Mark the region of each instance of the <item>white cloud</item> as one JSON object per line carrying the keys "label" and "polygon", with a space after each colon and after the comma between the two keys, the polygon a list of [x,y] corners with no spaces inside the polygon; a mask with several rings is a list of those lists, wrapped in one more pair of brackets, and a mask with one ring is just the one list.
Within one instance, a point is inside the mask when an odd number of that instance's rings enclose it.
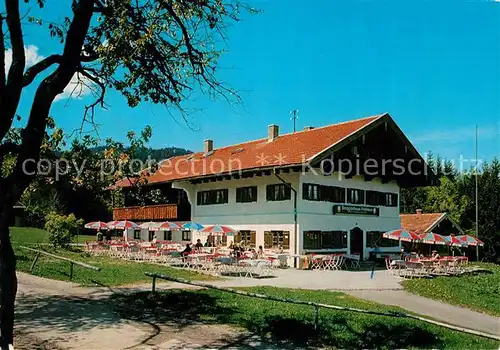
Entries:
{"label": "white cloud", "polygon": [[72,78],[61,94],[57,95],[55,99],[55,102],[65,99],[70,98],[80,99],[87,95],[91,93],[91,91],[88,86],[91,86],[92,82],[91,82],[86,78],[81,75],[78,78],[78,74],[74,74]]}
{"label": "white cloud", "polygon": [[[38,47],[34,45],[27,45],[29,46],[25,46],[26,68],[28,68],[45,58],[44,56],[38,54]],[[12,63],[12,49],[9,49],[5,51],[5,65],[6,73],[7,73]]]}
{"label": "white cloud", "polygon": [[[74,98],[81,98],[91,93],[90,89],[85,85],[90,85],[87,79],[81,76],[80,77],[80,81],[84,82],[84,84],[79,83],[76,73],[72,78],[70,82],[61,94],[57,95],[55,101],[58,101],[69,97]],[[45,57],[38,53],[39,48],[34,45],[25,46],[26,68],[28,68],[32,66],[45,58]],[[12,49],[5,50],[5,68],[7,73],[12,63]]]}
{"label": "white cloud", "polygon": [[[475,126],[471,126],[467,127],[463,127],[452,129],[446,129],[430,130],[422,134],[414,135],[410,136],[410,140],[414,143],[418,144],[421,143],[455,143],[476,138],[475,137]],[[492,138],[499,135],[499,125],[487,125],[478,127],[478,137],[485,139]]]}

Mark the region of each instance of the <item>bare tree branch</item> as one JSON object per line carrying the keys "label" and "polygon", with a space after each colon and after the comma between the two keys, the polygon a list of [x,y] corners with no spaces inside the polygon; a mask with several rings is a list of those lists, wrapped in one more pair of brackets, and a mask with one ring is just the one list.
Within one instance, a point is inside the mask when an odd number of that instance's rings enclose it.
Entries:
{"label": "bare tree branch", "polygon": [[[5,86],[6,81],[5,68],[5,45],[4,40],[3,23],[4,19],[2,15],[0,18],[0,98],[3,97],[3,90]],[[0,106],[1,104],[1,99],[0,101]]]}
{"label": "bare tree branch", "polygon": [[18,106],[22,90],[22,78],[25,67],[25,59],[24,44],[19,9],[19,0],[5,0],[7,15],[6,20],[9,31],[12,50],[12,61],[7,78],[7,83],[0,106],[4,116],[0,122],[0,141],[4,138],[12,124],[15,113]]}
{"label": "bare tree branch", "polygon": [[180,28],[182,32],[184,40],[193,69],[197,72],[199,68],[203,69],[203,66],[198,64],[195,67],[195,63],[199,63],[199,58],[194,56],[199,56],[200,52],[193,47],[191,43],[191,38],[187,30],[185,25],[175,11],[171,5],[165,2],[165,6],[170,15],[171,15]]}
{"label": "bare tree branch", "polygon": [[83,62],[90,62],[94,61],[98,59],[98,56],[94,55],[81,55],[80,57],[80,61]]}
{"label": "bare tree branch", "polygon": [[61,55],[55,54],[46,58],[27,69],[23,77],[23,87],[28,86],[36,77],[39,74],[54,64],[59,63],[61,59]]}
{"label": "bare tree branch", "polygon": [[95,76],[90,74],[89,71],[94,71],[90,68],[79,67],[78,72],[80,73],[85,77],[96,85],[97,85],[100,91],[97,95],[97,97],[95,101],[89,105],[85,107],[84,117],[82,121],[82,125],[81,127],[83,130],[83,125],[85,121],[89,121],[87,117],[90,115],[90,122],[94,125],[94,112],[96,107],[100,105],[102,109],[105,108],[105,104],[104,100],[106,92],[106,84],[102,82],[99,78]]}
{"label": "bare tree branch", "polygon": [[93,11],[95,13],[104,13],[106,11],[106,7],[104,3],[103,3],[99,0],[95,0],[94,3],[95,5]]}
{"label": "bare tree branch", "polygon": [[68,30],[64,48],[60,63],[57,69],[40,83],[36,92],[27,124],[22,133],[22,140],[21,147],[14,170],[7,180],[14,186],[12,192],[17,199],[20,196],[31,180],[31,176],[27,174],[30,170],[25,169],[25,161],[29,159],[38,160],[40,155],[39,150],[43,140],[47,123],[49,111],[53,101],[57,95],[63,91],[70,81],[80,63],[80,57],[85,38],[91,22],[92,14],[93,0],[80,0],[74,2],[73,7],[74,16]]}
{"label": "bare tree branch", "polygon": [[20,82],[25,66],[25,57],[24,44],[19,9],[19,0],[5,0],[7,13],[6,21],[9,29],[12,52],[12,63],[9,70],[7,85],[12,85]]}

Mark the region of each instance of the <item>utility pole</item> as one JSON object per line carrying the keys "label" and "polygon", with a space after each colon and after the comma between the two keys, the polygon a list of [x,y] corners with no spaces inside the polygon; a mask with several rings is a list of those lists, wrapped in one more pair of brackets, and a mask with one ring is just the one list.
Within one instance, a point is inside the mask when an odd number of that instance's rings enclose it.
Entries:
{"label": "utility pole", "polygon": [[[475,205],[476,205],[475,209],[476,221],[476,237],[478,240],[478,127],[476,124],[475,137],[475,156],[476,160],[475,173]],[[476,250],[477,260],[479,260],[479,249],[477,245],[476,246]]]}
{"label": "utility pole", "polygon": [[293,120],[293,131],[295,134],[296,130],[296,121],[298,118],[299,110],[297,109],[293,109],[295,110],[290,111],[290,116],[291,114],[290,120]]}

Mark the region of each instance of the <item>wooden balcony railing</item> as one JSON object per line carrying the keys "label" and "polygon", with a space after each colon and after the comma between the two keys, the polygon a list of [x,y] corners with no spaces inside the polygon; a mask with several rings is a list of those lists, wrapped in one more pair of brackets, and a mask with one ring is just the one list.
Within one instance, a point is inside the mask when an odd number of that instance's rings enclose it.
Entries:
{"label": "wooden balcony railing", "polygon": [[139,206],[132,207],[114,208],[113,211],[113,220],[136,220],[140,221],[159,220],[174,220],[178,218],[178,208],[177,204],[166,204],[164,205],[156,205],[139,207]]}

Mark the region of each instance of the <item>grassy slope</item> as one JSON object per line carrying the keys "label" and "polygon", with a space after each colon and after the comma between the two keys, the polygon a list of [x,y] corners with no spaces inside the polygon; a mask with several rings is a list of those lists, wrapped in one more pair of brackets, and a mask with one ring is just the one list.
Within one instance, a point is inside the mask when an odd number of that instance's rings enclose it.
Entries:
{"label": "grassy slope", "polygon": [[[45,250],[59,256],[67,257],[71,259],[89,264],[93,266],[100,267],[102,270],[98,272],[74,265],[73,281],[85,285],[101,285],[112,286],[128,284],[140,282],[150,282],[151,278],[144,276],[145,271],[155,272],[168,274],[181,278],[202,280],[213,279],[213,277],[208,276],[185,270],[149,264],[126,261],[114,258],[92,256],[86,253],[77,250],[71,251],[60,249],[55,249],[49,245],[41,245],[37,248],[36,244],[48,242],[47,232],[43,230],[34,228],[11,228],[11,236],[18,261],[17,264],[17,270],[25,272],[31,272],[30,268],[36,253],[20,248],[19,245],[28,245],[32,248]],[[69,263],[46,256],[40,256],[33,274],[43,277],[62,280],[68,280],[69,276]]]}
{"label": "grassy slope", "polygon": [[[14,243],[19,244],[49,243],[47,231],[42,229],[27,227],[11,227],[10,230],[11,239]],[[73,242],[83,243],[86,241],[95,241],[96,237],[88,235],[81,235],[73,237]]]}
{"label": "grassy slope", "polygon": [[500,317],[500,266],[493,264],[481,264],[481,266],[491,271],[491,273],[487,274],[453,277],[439,277],[431,279],[416,279],[404,281],[403,284],[407,291],[426,297],[440,300],[448,303],[466,307]]}
{"label": "grassy slope", "polygon": [[[126,296],[122,295],[114,295],[114,306],[116,310],[134,319],[150,321],[156,323],[187,320],[191,322],[201,322],[213,324],[231,324],[243,327],[258,334],[279,342],[292,342],[293,346],[320,345],[332,346],[338,348],[498,348],[500,343],[487,339],[469,335],[410,319],[373,315],[368,315],[351,312],[319,309],[319,330],[314,330],[313,323],[314,318],[313,307],[289,304],[246,297],[213,290],[192,291],[170,290],[153,295],[144,292]],[[282,297],[386,312],[403,310],[354,298],[339,292],[298,290],[264,287],[248,289],[255,292]]]}

